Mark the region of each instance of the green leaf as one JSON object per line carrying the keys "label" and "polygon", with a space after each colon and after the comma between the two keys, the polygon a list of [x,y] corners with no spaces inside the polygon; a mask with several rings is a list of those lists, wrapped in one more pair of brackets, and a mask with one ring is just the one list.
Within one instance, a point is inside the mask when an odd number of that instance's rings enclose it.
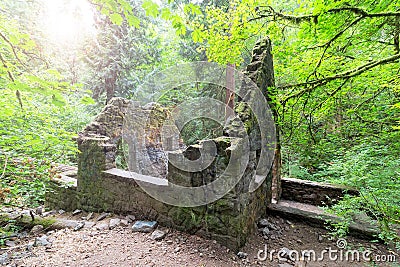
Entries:
{"label": "green leaf", "polygon": [[147,16],[157,17],[159,13],[159,6],[157,4],[150,0],[145,0],[142,5],[142,6],[145,11]]}
{"label": "green leaf", "polygon": [[85,96],[81,98],[81,103],[84,104],[88,105],[92,105],[96,103],[94,99],[88,96]]}
{"label": "green leaf", "polygon": [[169,20],[171,17],[171,12],[169,8],[163,8],[161,12],[161,18],[167,20]]}
{"label": "green leaf", "polygon": [[140,19],[137,17],[133,15],[131,15],[127,17],[127,19],[129,26],[137,28],[139,28],[140,24]]}
{"label": "green leaf", "polygon": [[112,23],[118,25],[118,26],[122,25],[123,19],[121,15],[117,13],[114,13],[109,16],[109,17]]}
{"label": "green leaf", "polygon": [[199,29],[195,29],[192,33],[192,37],[194,42],[203,42],[203,39],[201,35],[201,31]]}
{"label": "green leaf", "polygon": [[186,14],[190,14],[190,13],[195,15],[199,15],[202,14],[201,10],[199,6],[192,3],[190,3],[184,6],[184,13]]}
{"label": "green leaf", "polygon": [[100,13],[101,11],[101,14],[108,16],[110,14],[110,10],[107,8],[103,8],[105,7],[101,8]]}
{"label": "green leaf", "polygon": [[58,107],[59,107],[65,106],[66,103],[64,99],[59,95],[55,96],[57,95],[52,95],[52,104]]}
{"label": "green leaf", "polygon": [[186,33],[186,26],[184,24],[182,17],[178,16],[179,15],[174,15],[171,20],[172,22],[172,26],[176,29],[176,33],[179,35],[185,35]]}

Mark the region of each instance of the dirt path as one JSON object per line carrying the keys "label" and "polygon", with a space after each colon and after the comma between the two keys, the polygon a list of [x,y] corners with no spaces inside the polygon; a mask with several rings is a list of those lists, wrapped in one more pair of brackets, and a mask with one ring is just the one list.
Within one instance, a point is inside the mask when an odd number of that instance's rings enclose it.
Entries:
{"label": "dirt path", "polygon": [[[163,228],[159,228],[167,232],[167,236],[161,241],[152,240],[149,233],[132,232],[131,227],[124,227],[120,226],[112,230],[98,230],[93,227],[74,231],[70,229],[39,233],[38,237],[46,233],[51,244],[47,246],[28,247],[24,246],[35,237],[30,236],[16,242],[20,242],[15,249],[2,250],[0,254],[7,252],[11,260],[8,266],[64,266],[194,266],[278,266],[282,267],[297,266],[327,266],[374,266],[371,262],[364,261],[360,251],[360,261],[346,261],[345,256],[340,262],[340,254],[337,245],[337,240],[329,240],[328,234],[325,230],[314,228],[300,222],[290,221],[277,217],[271,217],[267,219],[277,229],[269,231],[267,240],[263,237],[261,232],[254,235],[242,250],[242,260],[233,252],[214,241]],[[396,255],[396,263],[379,263],[375,266],[399,266],[399,256],[390,251],[384,245],[353,238],[346,238],[348,249],[371,250],[370,258],[375,259],[376,255]],[[316,252],[316,258],[320,257],[322,250],[332,248],[332,257],[337,256],[337,260],[330,260],[327,253],[322,261],[292,261],[283,254],[278,255],[278,251],[283,248],[299,251],[312,250]],[[264,250],[266,245],[269,252],[267,256],[259,251]],[[268,258],[272,254],[272,261]],[[273,248],[277,252],[271,252]]]}

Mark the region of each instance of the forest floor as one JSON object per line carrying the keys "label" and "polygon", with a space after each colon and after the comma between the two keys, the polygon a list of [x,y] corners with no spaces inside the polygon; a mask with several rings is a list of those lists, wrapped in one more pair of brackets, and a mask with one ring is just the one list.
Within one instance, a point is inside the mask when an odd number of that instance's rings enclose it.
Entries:
{"label": "forest floor", "polygon": [[[282,267],[297,266],[333,267],[340,266],[399,266],[399,255],[389,249],[385,245],[351,237],[341,240],[331,239],[328,231],[318,228],[311,227],[303,222],[289,220],[274,216],[268,216],[268,222],[275,228],[268,232],[268,238],[263,237],[262,232],[255,233],[241,250],[239,255],[214,241],[173,230],[159,227],[167,235],[161,240],[157,241],[150,239],[151,233],[133,232],[130,226],[118,226],[111,230],[97,227],[92,223],[90,227],[85,227],[77,231],[68,228],[52,231],[43,230],[12,241],[14,246],[1,248],[0,255],[8,255],[8,261],[3,264],[9,266],[64,266],[209,266],[278,266]],[[291,250],[292,259],[297,255],[293,251],[300,253],[307,251],[309,259],[292,261],[285,252],[277,252]],[[46,245],[32,246],[32,240],[45,234],[49,243]],[[76,216],[66,213],[60,216],[66,219],[80,219]],[[372,261],[365,260],[362,252],[366,250],[372,251],[368,255]],[[110,218],[105,218],[101,224],[109,223]],[[360,261],[349,254],[360,256]],[[377,262],[384,258],[390,262]],[[332,253],[322,254],[324,249]],[[342,249],[344,241],[348,246]],[[313,260],[313,251],[317,258]],[[323,254],[324,259],[319,261]]]}

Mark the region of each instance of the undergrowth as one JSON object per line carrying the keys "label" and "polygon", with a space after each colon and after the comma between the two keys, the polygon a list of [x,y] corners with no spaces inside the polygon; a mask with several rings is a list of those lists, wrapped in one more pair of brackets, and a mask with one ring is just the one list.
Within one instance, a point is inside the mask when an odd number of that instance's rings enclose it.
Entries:
{"label": "undergrowth", "polygon": [[371,140],[352,146],[335,150],[337,152],[332,154],[328,161],[321,163],[312,170],[306,167],[301,165],[299,160],[294,160],[286,163],[285,174],[295,178],[345,185],[355,188],[360,192],[360,196],[351,196],[349,195],[327,210],[341,217],[343,221],[332,225],[332,234],[342,236],[348,233],[348,225],[356,219],[362,219],[367,221],[371,224],[377,224],[381,232],[377,238],[379,238],[390,244],[394,244],[400,248],[400,158],[400,151],[398,142],[400,135],[399,133],[395,133],[391,136],[391,140]]}
{"label": "undergrowth", "polygon": [[51,175],[50,167],[54,163],[75,164],[78,151],[74,137],[91,118],[90,106],[80,101],[82,94],[66,99],[66,103],[54,105],[51,96],[40,95],[26,92],[22,95],[22,108],[13,91],[6,89],[0,89],[2,96],[0,103],[2,110],[0,116],[0,206],[24,206],[35,207],[43,204],[46,187]]}

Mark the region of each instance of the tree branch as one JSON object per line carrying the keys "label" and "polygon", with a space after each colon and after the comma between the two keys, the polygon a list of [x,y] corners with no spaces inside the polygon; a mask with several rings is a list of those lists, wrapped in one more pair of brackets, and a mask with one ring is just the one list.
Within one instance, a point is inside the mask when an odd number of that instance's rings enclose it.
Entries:
{"label": "tree branch", "polygon": [[[333,8],[317,14],[300,15],[298,16],[294,15],[290,15],[275,11],[271,6],[260,6],[260,8],[257,12],[259,16],[251,19],[248,21],[258,20],[264,18],[272,17],[276,18],[277,17],[291,22],[297,24],[307,21],[313,21],[318,22],[318,17],[325,13],[339,13],[349,11],[364,18],[369,17],[367,18],[386,17],[400,17],[400,12],[388,12],[370,13],[361,8],[356,7],[352,6],[346,6],[337,8]],[[260,9],[264,7],[266,9]]]}
{"label": "tree branch", "polygon": [[1,54],[0,52],[0,60],[2,63],[4,67],[5,68],[8,75],[11,81],[14,82],[15,80],[13,76],[13,75],[9,69],[9,68],[6,61],[5,60]]}
{"label": "tree branch", "polygon": [[305,93],[313,91],[317,87],[324,85],[332,81],[340,79],[346,79],[354,77],[363,73],[377,66],[392,63],[399,59],[400,59],[400,54],[395,54],[395,55],[385,58],[381,60],[372,61],[365,64],[357,67],[353,69],[320,79],[313,80],[301,83],[279,86],[277,87],[281,89],[285,89],[295,87],[304,87],[303,89],[288,96],[283,100],[284,103],[288,101],[289,99],[297,97],[302,95]]}
{"label": "tree branch", "polygon": [[0,36],[11,48],[15,58],[22,66],[26,66],[25,65],[20,59],[15,49],[15,47],[13,43],[1,32],[0,31]]}

